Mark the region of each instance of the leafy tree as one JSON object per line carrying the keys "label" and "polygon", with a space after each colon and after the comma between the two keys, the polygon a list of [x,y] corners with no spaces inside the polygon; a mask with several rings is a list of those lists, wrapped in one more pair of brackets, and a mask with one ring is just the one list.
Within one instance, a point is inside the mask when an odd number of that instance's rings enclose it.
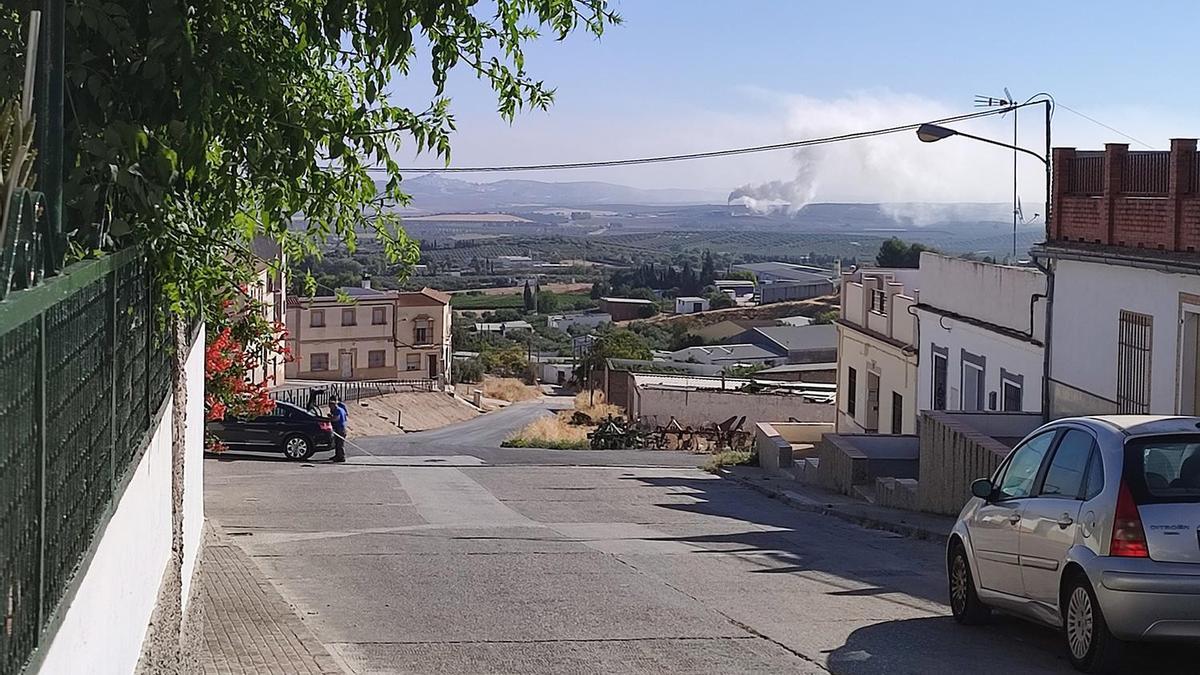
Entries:
{"label": "leafy tree", "polygon": [[704,296],[709,300],[710,309],[721,309],[733,307],[735,303],[729,295],[719,290],[712,290]]}
{"label": "leafy tree", "polygon": [[598,300],[603,297],[607,296],[611,290],[610,285],[605,281],[597,281],[592,283],[592,287],[590,293],[590,298],[594,300]]}
{"label": "leafy tree", "polygon": [[815,315],[812,320],[812,325],[820,325],[831,324],[840,316],[840,312],[837,310],[826,310]]}
{"label": "leafy tree", "polygon": [[896,237],[892,237],[881,243],[880,249],[876,257],[876,263],[882,267],[905,268],[919,268],[920,253],[924,251],[935,251],[919,243],[910,244]]}
{"label": "leafy tree", "polygon": [[457,382],[470,383],[477,383],[482,380],[484,373],[484,368],[480,358],[468,358],[454,364],[452,371],[454,377]]}
{"label": "leafy tree", "polygon": [[536,295],[536,305],[537,311],[544,315],[563,310],[563,296],[546,290],[539,290]]}
{"label": "leafy tree", "polygon": [[734,270],[724,276],[725,278],[731,280],[743,280],[757,283],[753,273],[747,270]]}
{"label": "leafy tree", "polygon": [[528,280],[526,280],[524,285],[523,298],[523,302],[526,313],[533,313],[536,309],[536,300]]}
{"label": "leafy tree", "polygon": [[699,281],[700,285],[705,286],[711,285],[716,278],[715,262],[712,255],[711,251],[706,250],[703,255],[702,264]]}
{"label": "leafy tree", "polygon": [[479,358],[484,370],[488,373],[504,377],[523,377],[528,367],[528,361],[526,357],[526,349],[516,344],[497,347],[489,346],[481,351]]}
{"label": "leafy tree", "polygon": [[[396,156],[425,151],[448,161],[453,123],[446,87],[450,71],[462,65],[496,90],[499,114],[509,120],[522,108],[546,109],[554,92],[526,72],[524,46],[543,29],[560,40],[579,28],[598,35],[617,19],[602,0],[495,0],[492,16],[473,3],[432,0],[342,0],[336,3],[295,0],[74,0],[66,5],[64,172],[64,222],[72,232],[72,250],[88,251],[138,245],[170,305],[168,313],[176,346],[173,456],[182,457],[186,392],[183,374],[189,317],[220,319],[221,298],[237,297],[255,272],[251,243],[261,235],[281,243],[289,260],[317,254],[331,237],[353,252],[359,231],[372,231],[390,262],[415,263],[418,245],[401,230],[393,205],[406,203]],[[15,101],[23,76],[24,21],[41,0],[7,0],[0,10],[0,101]],[[390,98],[396,75],[406,76],[417,60],[429,71],[433,94],[427,105],[408,107]],[[180,584],[181,520],[173,531],[171,585]],[[147,656],[148,670],[170,672],[172,655],[155,652]],[[182,501],[180,481],[171,496]]]}

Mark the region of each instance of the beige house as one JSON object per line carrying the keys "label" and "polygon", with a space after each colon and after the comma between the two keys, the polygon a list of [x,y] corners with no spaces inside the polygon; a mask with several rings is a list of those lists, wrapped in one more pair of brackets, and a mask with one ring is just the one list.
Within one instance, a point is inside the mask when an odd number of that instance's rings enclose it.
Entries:
{"label": "beige house", "polygon": [[451,315],[449,294],[428,288],[415,292],[380,291],[371,288],[367,279],[361,288],[342,288],[351,300],[344,303],[334,296],[288,299],[287,314],[288,343],[294,359],[287,365],[287,378],[305,380],[432,379],[447,383],[451,358]]}
{"label": "beige house", "polygon": [[916,433],[918,359],[916,317],[909,311],[917,302],[918,269],[900,269],[866,268],[843,273],[841,281],[841,315],[836,321],[839,343],[837,355],[839,392],[837,398],[836,433],[841,434],[912,434]]}

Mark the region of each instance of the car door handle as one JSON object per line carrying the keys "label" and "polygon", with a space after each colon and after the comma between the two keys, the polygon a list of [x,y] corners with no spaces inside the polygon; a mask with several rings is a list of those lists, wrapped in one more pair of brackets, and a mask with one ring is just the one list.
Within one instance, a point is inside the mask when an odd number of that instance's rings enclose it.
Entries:
{"label": "car door handle", "polygon": [[1067,514],[1065,514],[1061,517],[1056,522],[1059,527],[1064,529],[1068,527],[1074,523],[1073,519]]}
{"label": "car door handle", "polygon": [[1018,513],[1014,513],[1009,516],[1008,520],[1011,524],[1015,525],[1020,522],[1022,516]]}

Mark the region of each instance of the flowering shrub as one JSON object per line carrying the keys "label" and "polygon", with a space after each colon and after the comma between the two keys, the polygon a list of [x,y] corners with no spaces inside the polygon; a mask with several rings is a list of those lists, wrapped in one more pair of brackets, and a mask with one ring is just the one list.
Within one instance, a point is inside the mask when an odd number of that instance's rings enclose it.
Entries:
{"label": "flowering shrub", "polygon": [[[207,420],[219,420],[228,416],[253,417],[269,413],[275,406],[269,394],[269,387],[274,381],[274,375],[269,373],[263,381],[252,381],[253,372],[262,365],[260,358],[263,354],[280,353],[286,362],[291,360],[290,352],[285,344],[287,333],[283,324],[266,321],[262,303],[244,298],[238,307],[231,299],[222,302],[224,321],[210,327],[205,352],[205,403]],[[220,452],[226,448],[212,436],[207,441],[209,451]]]}

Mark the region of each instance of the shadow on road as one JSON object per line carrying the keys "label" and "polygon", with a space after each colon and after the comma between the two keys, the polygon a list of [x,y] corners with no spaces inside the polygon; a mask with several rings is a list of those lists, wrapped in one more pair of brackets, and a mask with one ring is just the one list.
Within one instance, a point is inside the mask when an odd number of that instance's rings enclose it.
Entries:
{"label": "shadow on road", "polygon": [[[962,668],[968,664],[973,674],[1031,672],[1073,672],[1066,655],[1065,647],[1058,631],[998,613],[988,625],[971,627],[959,626],[951,617],[939,617],[888,621],[861,628],[853,632],[842,646],[827,654],[829,671],[837,675],[866,675],[925,672],[906,667],[906,661],[917,653],[924,662],[934,661],[946,664],[945,672],[965,672]],[[1197,672],[1195,648],[1177,644],[1135,644],[1130,646],[1121,663],[1112,664],[1116,673],[1160,673],[1164,675],[1180,675]],[[1035,661],[1019,656],[1028,646],[1045,653]],[[997,647],[1009,646],[1008,654],[997,655]]]}
{"label": "shadow on road", "polygon": [[291,460],[279,453],[258,453],[239,451],[225,451],[218,453],[204,451],[204,458],[215,460],[219,462],[240,462],[244,461],[255,462],[284,463],[294,463],[298,465],[313,463],[327,463],[332,456],[332,451],[323,451],[317,454],[328,454],[328,457],[319,457],[315,455],[307,460]]}
{"label": "shadow on road", "polygon": [[[929,609],[913,597],[945,606],[946,594],[940,542],[920,541],[889,533],[864,530],[861,537],[847,537],[846,528],[860,528],[822,516],[779,506],[764,496],[725,480],[629,476],[623,478],[689,495],[696,503],[659,503],[660,508],[736,520],[779,529],[657,538],[700,546],[706,554],[748,554],[767,563],[752,574],[793,574],[813,576],[841,590],[830,590],[828,596],[845,597],[881,596],[891,602]],[[997,612],[992,623],[983,627],[962,627],[949,616],[883,621],[854,631],[843,645],[827,653],[831,672],[845,675],[927,673],[930,661],[945,664],[944,672],[999,673],[1072,672],[1059,631]],[[1195,646],[1174,644],[1131,644],[1123,672],[1149,672],[1144,664],[1155,663],[1154,673],[1198,673]],[[930,555],[938,559],[937,568],[930,569]]]}

